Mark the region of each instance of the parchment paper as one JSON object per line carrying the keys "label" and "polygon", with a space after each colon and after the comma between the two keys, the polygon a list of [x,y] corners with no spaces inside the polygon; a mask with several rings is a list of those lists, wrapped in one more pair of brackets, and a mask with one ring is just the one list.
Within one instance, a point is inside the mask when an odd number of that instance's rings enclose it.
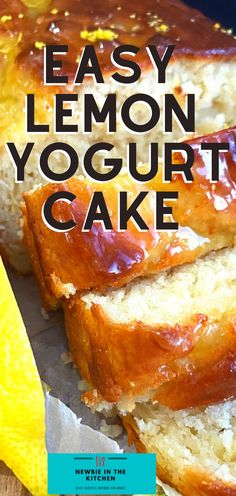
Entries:
{"label": "parchment paper", "polygon": [[[61,452],[65,453],[92,452],[135,452],[134,447],[128,446],[127,437],[123,429],[118,437],[114,440],[110,439],[99,431],[104,418],[102,414],[92,413],[80,399],[81,392],[78,388],[80,378],[77,369],[74,368],[72,363],[65,364],[63,360],[63,354],[68,352],[68,345],[65,330],[62,311],[53,312],[49,316],[42,310],[40,298],[34,277],[30,276],[22,277],[9,270],[8,275],[26,327],[41,379],[51,388],[50,393],[46,394],[47,448],[49,452]],[[178,496],[177,492],[158,481],[157,481],[164,489],[167,496]],[[107,424],[121,424],[118,417],[104,419]]]}

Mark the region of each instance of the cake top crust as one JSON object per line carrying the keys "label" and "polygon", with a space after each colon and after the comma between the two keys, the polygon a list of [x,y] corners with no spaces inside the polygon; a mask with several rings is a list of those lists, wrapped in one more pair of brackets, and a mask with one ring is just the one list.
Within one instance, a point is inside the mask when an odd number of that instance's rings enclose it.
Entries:
{"label": "cake top crust", "polygon": [[[123,44],[131,44],[140,47],[138,58],[141,64],[144,56],[143,49],[149,44],[155,44],[161,52],[170,44],[176,45],[174,56],[211,57],[230,57],[236,55],[236,40],[230,30],[223,30],[219,23],[210,20],[197,10],[190,8],[178,0],[137,0],[134,4],[125,0],[63,0],[37,0],[2,0],[0,7],[0,39],[6,35],[9,42],[17,39],[17,61],[21,68],[30,69],[40,76],[43,69],[43,48],[45,44],[69,44],[69,52],[63,65],[67,74],[74,74],[80,55],[84,45],[94,43],[101,67],[105,71],[109,71],[111,65],[110,56],[113,49],[117,46]],[[41,10],[27,8],[25,4],[41,4]]]}
{"label": "cake top crust", "polygon": [[[119,191],[129,191],[130,201],[134,201],[143,186],[132,180],[128,174],[121,174],[111,181],[100,185],[113,226],[112,233],[105,231],[103,225],[94,223],[91,230],[83,233],[82,228],[93,193],[97,188],[96,184],[83,177],[72,178],[67,182],[55,184],[51,183],[24,194],[26,209],[24,213],[26,239],[36,273],[39,266],[50,290],[55,297],[67,296],[69,282],[73,286],[72,291],[84,291],[93,288],[103,291],[110,287],[120,287],[138,277],[160,272],[194,260],[213,250],[232,245],[236,234],[236,178],[235,171],[236,129],[232,128],[203,137],[199,137],[191,142],[194,150],[194,163],[191,170],[195,181],[191,183],[184,182],[182,175],[176,174],[170,183],[163,183],[161,170],[145,187],[149,193],[139,207],[139,212],[150,229],[141,232],[131,220],[124,232],[118,231],[119,206],[118,197]],[[179,223],[179,231],[168,231],[154,230],[154,208],[153,196],[155,191],[176,191],[180,194],[178,200],[172,207],[173,219]],[[62,222],[72,218],[77,226],[68,232],[56,232],[48,228],[42,218],[42,207],[51,194],[60,191],[71,191],[76,197],[71,204],[59,201],[54,204],[53,215]],[[209,154],[201,152],[199,145],[208,140],[211,143],[230,143],[230,151],[220,153],[220,174],[217,183],[211,183],[209,169]],[[181,163],[181,156],[176,163]],[[42,281],[40,272],[38,280]]]}

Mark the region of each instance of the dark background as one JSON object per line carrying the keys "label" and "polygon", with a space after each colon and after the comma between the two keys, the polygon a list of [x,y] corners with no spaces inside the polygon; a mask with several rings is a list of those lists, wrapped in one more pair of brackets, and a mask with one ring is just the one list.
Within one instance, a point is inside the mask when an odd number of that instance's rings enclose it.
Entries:
{"label": "dark background", "polygon": [[234,32],[236,32],[236,0],[204,0],[206,1],[200,0],[184,0],[185,3],[192,7],[196,8],[200,10],[209,17],[221,23],[223,27],[229,28],[233,28]]}

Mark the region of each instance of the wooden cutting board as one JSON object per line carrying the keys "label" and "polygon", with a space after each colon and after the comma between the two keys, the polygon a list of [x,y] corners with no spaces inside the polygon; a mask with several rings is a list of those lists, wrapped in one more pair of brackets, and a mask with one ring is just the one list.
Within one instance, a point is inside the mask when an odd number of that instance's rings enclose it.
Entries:
{"label": "wooden cutting board", "polygon": [[31,495],[18,480],[14,475],[4,464],[0,462],[0,495],[3,496],[31,496]]}

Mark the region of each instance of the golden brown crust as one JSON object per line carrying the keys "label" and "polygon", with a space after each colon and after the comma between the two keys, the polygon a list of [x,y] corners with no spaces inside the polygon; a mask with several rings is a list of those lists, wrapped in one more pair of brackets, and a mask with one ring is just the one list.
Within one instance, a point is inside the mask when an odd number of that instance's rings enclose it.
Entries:
{"label": "golden brown crust", "polygon": [[[103,192],[113,225],[112,233],[104,232],[102,224],[94,224],[90,232],[81,232],[82,227],[92,194],[98,189],[98,185],[84,178],[73,178],[66,183],[50,184],[24,196],[26,206],[25,221],[25,234],[28,230],[28,239],[32,238],[29,244],[32,261],[36,260],[41,270],[36,270],[40,284],[44,283],[47,289],[56,299],[68,294],[68,283],[72,284],[76,292],[92,288],[101,289],[121,286],[138,276],[150,274],[192,261],[210,251],[233,245],[236,232],[236,177],[235,173],[236,139],[236,129],[229,129],[195,141],[195,160],[192,170],[195,182],[186,184],[181,176],[175,177],[173,183],[163,184],[160,178],[161,172],[146,188],[157,190],[177,190],[180,196],[173,209],[174,219],[179,222],[179,230],[175,232],[167,231],[155,232],[154,227],[153,198],[150,192],[138,210],[149,227],[149,231],[141,233],[133,223],[129,221],[127,231],[118,233],[117,226],[118,211],[117,198],[118,191],[129,191],[130,201],[134,200],[140,190],[144,190],[144,186],[133,181],[127,176],[118,177],[110,183],[99,184],[99,188]],[[41,210],[45,201],[52,192],[70,190],[77,196],[71,205],[57,201],[54,207],[54,215],[63,221],[72,218],[77,223],[76,227],[67,233],[60,233],[50,230],[42,221]],[[230,152],[221,153],[220,172],[220,180],[213,185],[210,181],[210,174],[207,166],[208,160],[204,160],[196,145],[204,139],[211,141],[229,141],[231,146]],[[46,294],[44,300],[48,299]]]}
{"label": "golden brown crust", "polygon": [[192,353],[189,354],[187,360],[174,364],[172,369],[176,376],[176,378],[164,384],[158,389],[154,395],[154,399],[167,406],[175,410],[212,404],[227,399],[236,398],[236,322],[234,316],[234,310],[230,315],[225,315],[217,325],[212,332],[200,339]]}
{"label": "golden brown crust", "polygon": [[[236,217],[236,197],[235,193],[236,175],[236,128],[229,128],[224,130],[190,140],[186,141],[194,149],[194,164],[191,170],[195,181],[191,183],[184,183],[180,174],[174,174],[171,183],[164,188],[179,191],[179,195],[178,202],[173,203],[173,209],[174,217],[179,218],[182,225],[188,226],[202,236],[206,236],[220,231],[225,232],[232,229],[234,232],[234,225]],[[228,152],[220,153],[219,170],[220,178],[218,182],[211,183],[210,179],[211,173],[210,169],[209,152],[200,149],[200,145],[206,143],[229,143],[230,148]],[[151,183],[151,187],[157,190],[161,187],[159,175]],[[184,159],[181,153],[176,152],[174,156],[176,163],[184,163]]]}
{"label": "golden brown crust", "polygon": [[108,5],[101,0],[80,1],[74,0],[55,0],[48,2],[46,8],[39,12],[27,9],[21,0],[2,0],[0,8],[0,21],[3,15],[9,17],[0,23],[0,34],[17,38],[22,32],[17,59],[17,65],[26,71],[32,70],[34,78],[42,80],[43,66],[43,55],[42,44],[70,44],[69,55],[64,65],[65,72],[75,75],[76,61],[86,43],[81,34],[84,30],[93,31],[98,28],[111,29],[118,36],[112,41],[99,40],[95,43],[102,69],[109,70],[111,66],[110,57],[111,52],[118,44],[132,44],[141,48],[140,63],[144,63],[143,47],[149,44],[154,44],[163,52],[168,44],[176,45],[175,56],[221,57],[231,57],[236,55],[236,41],[231,35],[221,31],[220,26],[211,21],[198,11],[190,8],[177,0],[147,0],[143,2],[139,0],[135,5],[124,0],[110,0]]}
{"label": "golden brown crust", "polygon": [[175,410],[219,402],[236,396],[236,331],[235,310],[223,315],[220,319],[215,321],[206,315],[194,315],[183,325],[156,325],[149,326],[139,322],[120,324],[112,322],[100,306],[93,304],[90,309],[78,295],[63,303],[67,334],[73,359],[81,374],[95,391],[95,395],[88,394],[85,398],[87,403],[99,402],[102,398],[109,402],[117,402],[124,399],[129,404],[139,396],[149,394],[155,400]]}
{"label": "golden brown crust", "polygon": [[199,471],[189,469],[184,475],[184,484],[185,486],[182,491],[184,496],[232,496],[236,496],[236,487],[234,484],[226,483],[220,480],[215,479],[212,475],[212,477],[206,473]]}
{"label": "golden brown crust", "polygon": [[[163,482],[168,484],[180,492],[182,496],[236,496],[236,485],[234,484],[227,483],[214,477],[214,474],[209,473],[196,467],[190,467],[184,471],[181,475],[171,472],[171,469],[168,470],[168,466],[163,464],[162,455],[157,453],[157,475]],[[148,453],[147,449],[139,438],[139,431],[135,420],[130,414],[121,419],[128,434],[129,444],[135,444],[137,451],[141,453]]]}
{"label": "golden brown crust", "polygon": [[27,228],[26,213],[26,207],[24,203],[21,204],[21,209],[23,221],[23,241],[25,245],[27,245],[31,264],[33,271],[38,281],[39,291],[40,289],[42,299],[45,305],[45,308],[52,309],[57,309],[57,301],[46,285],[39,261],[36,255],[36,251],[34,243],[34,238],[30,229]]}

